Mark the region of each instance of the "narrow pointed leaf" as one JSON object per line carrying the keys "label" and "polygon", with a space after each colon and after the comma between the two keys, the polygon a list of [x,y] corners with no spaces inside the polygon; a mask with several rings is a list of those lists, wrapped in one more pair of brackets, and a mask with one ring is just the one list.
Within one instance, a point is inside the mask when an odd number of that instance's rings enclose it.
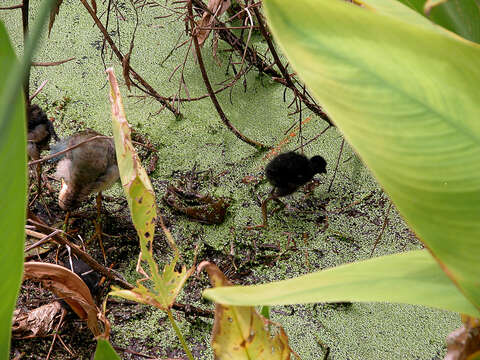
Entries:
{"label": "narrow pointed leaf", "polygon": [[166,310],[172,306],[175,300],[194,268],[188,269],[184,266],[180,272],[174,271],[179,257],[179,252],[169,231],[164,227],[164,231],[168,241],[174,251],[174,257],[171,263],[166,264],[161,275],[153,258],[152,247],[157,213],[154,191],[149,178],[139,159],[131,141],[131,131],[125,115],[118,83],[112,68],[106,70],[110,80],[113,129],[119,170],[122,183],[128,202],[132,219],[140,240],[141,259],[147,263],[149,267],[147,271],[141,270],[153,283],[153,289],[150,290],[138,283],[136,288],[131,291],[115,289],[112,295],[119,296],[155,306],[161,309]]}
{"label": "narrow pointed leaf", "polygon": [[480,101],[480,69],[477,65],[480,49],[478,45],[411,22],[337,0],[289,2],[265,0],[267,15],[273,32],[294,67],[388,193],[410,225],[431,250],[445,271],[473,304],[480,307],[480,244],[477,240],[480,236],[480,161],[480,124],[478,120],[478,105]]}
{"label": "narrow pointed leaf", "polygon": [[2,211],[0,218],[0,271],[6,275],[0,286],[0,291],[3,296],[0,308],[0,358],[8,358],[10,346],[11,323],[13,312],[21,281],[23,265],[25,211],[27,202],[26,140],[26,125],[24,101],[21,88],[29,66],[33,52],[38,44],[42,29],[52,4],[52,0],[47,0],[42,2],[31,32],[27,38],[22,61],[18,64],[5,27],[0,20],[0,175],[0,188],[2,192],[0,199],[0,207]]}
{"label": "narrow pointed leaf", "polygon": [[[25,214],[27,185],[26,160],[26,126],[24,102],[20,86],[15,90],[6,86],[8,76],[12,74],[14,67],[19,67],[16,57],[3,24],[0,21],[0,74],[0,114],[7,114],[6,107],[10,107],[12,111],[9,115],[0,118],[0,174],[0,188],[2,192],[0,199],[0,207],[2,211],[0,218],[0,272],[6,275],[0,283],[0,292],[2,296],[2,306],[0,306],[0,358],[7,359],[9,355],[12,316],[22,277]],[[10,104],[7,99],[13,90],[17,95]],[[21,84],[21,78],[16,80]],[[4,176],[8,170],[8,176]]]}

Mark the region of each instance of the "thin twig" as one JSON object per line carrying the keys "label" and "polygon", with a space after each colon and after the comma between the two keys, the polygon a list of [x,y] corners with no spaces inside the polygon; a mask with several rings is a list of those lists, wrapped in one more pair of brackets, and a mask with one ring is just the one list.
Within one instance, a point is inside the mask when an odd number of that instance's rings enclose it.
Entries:
{"label": "thin twig", "polygon": [[62,306],[61,311],[61,316],[57,325],[54,332],[52,342],[49,351],[47,355],[46,360],[49,360],[50,358],[51,353],[56,340],[59,333],[59,329],[63,322],[66,312],[66,311]]}
{"label": "thin twig", "polygon": [[337,173],[338,168],[340,159],[343,151],[345,140],[346,139],[342,139],[342,141],[338,157],[337,158],[335,169],[330,183],[328,188],[327,192],[330,192],[332,186]]}
{"label": "thin twig", "polygon": [[300,98],[303,103],[312,111],[317,115],[327,122],[328,124],[333,125],[333,124],[328,116],[318,105],[313,103],[301,92],[297,89],[286,69],[283,65],[276,51],[272,41],[266,29],[260,14],[257,8],[253,6],[253,10],[257,19],[261,32],[263,36],[267,42],[267,44],[276,64],[283,76],[286,86],[290,88],[294,93],[295,96]]}
{"label": "thin twig", "polygon": [[[176,117],[182,115],[170,104],[166,98],[162,96],[157,92],[128,64],[127,64],[129,71],[133,78],[139,82],[143,87],[143,88],[134,83],[137,88],[153,97],[158,101],[165,107],[169,109]],[[117,47],[108,33],[108,32],[99,19],[94,11],[87,2],[86,0],[80,0],[89,13],[90,15],[108,43],[120,62],[124,61],[124,56]]]}
{"label": "thin twig", "polygon": [[40,93],[43,88],[48,82],[48,80],[44,80],[42,83],[37,89],[29,98],[30,103],[39,93]]}
{"label": "thin twig", "polygon": [[260,73],[264,73],[273,77],[279,77],[278,72],[272,69],[271,65],[266,63],[262,58],[255,50],[250,47],[246,46],[242,39],[237,37],[232,31],[230,31],[224,23],[215,17],[215,13],[214,15],[203,2],[202,0],[192,0],[197,12],[200,12],[200,9],[205,12],[209,12],[213,16],[214,16],[218,27],[222,28],[218,32],[220,38],[227,43],[236,51],[238,55],[243,57],[244,52],[246,54],[245,58],[247,62],[254,66],[258,69]]}
{"label": "thin twig", "polygon": [[[48,235],[44,235],[40,240],[26,248],[25,248],[24,252],[26,253],[35,248],[50,240],[50,239],[62,231],[58,229]],[[31,234],[31,230],[26,229],[26,234],[29,235]]]}
{"label": "thin twig", "polygon": [[[322,135],[329,129],[333,126],[329,124],[328,123],[327,127],[318,134],[316,136],[305,143],[303,144],[303,148],[304,147],[316,140]],[[295,151],[299,150],[302,146],[300,146],[296,148],[292,151]]]}
{"label": "thin twig", "polygon": [[57,66],[65,63],[77,59],[74,57],[71,58],[54,62],[32,62],[31,65],[33,66],[42,67]]}
{"label": "thin twig", "polygon": [[19,5],[15,5],[6,7],[0,7],[0,10],[8,10],[22,8],[23,4],[17,4]]}
{"label": "thin twig", "polygon": [[238,138],[246,143],[255,147],[258,149],[269,149],[270,147],[250,139],[245,136],[238,131],[230,122],[227,118],[220,105],[216,97],[212,88],[205,69],[202,56],[197,37],[195,33],[195,24],[193,19],[192,2],[191,0],[188,0],[188,10],[190,19],[190,23],[192,31],[192,36],[199,66],[201,71],[204,82],[211,99],[222,121],[235,135]]}
{"label": "thin twig", "polygon": [[27,164],[30,166],[40,163],[41,163],[64,154],[86,143],[94,140],[103,139],[111,139],[111,137],[100,135],[98,135],[90,138],[79,143],[59,152],[47,156],[43,158],[37,160],[31,161]]}
{"label": "thin twig", "polygon": [[[122,279],[120,275],[115,271],[107,268],[96,261],[95,259],[85,252],[78,246],[74,243],[66,239],[67,238],[58,234],[52,237],[56,242],[61,244],[70,246],[72,252],[88,265],[95,271],[103,275],[114,283],[124,288],[130,290],[134,288],[134,286]],[[40,230],[47,232],[48,231],[52,231],[59,230],[49,226],[42,222],[39,218],[29,211],[28,217],[30,223],[34,224]]]}
{"label": "thin twig", "polygon": [[389,206],[386,213],[382,227],[381,231],[375,241],[374,245],[370,254],[370,257],[372,257],[376,247],[380,240],[385,230],[386,226],[388,222],[388,217],[392,206],[392,202],[390,200]]}

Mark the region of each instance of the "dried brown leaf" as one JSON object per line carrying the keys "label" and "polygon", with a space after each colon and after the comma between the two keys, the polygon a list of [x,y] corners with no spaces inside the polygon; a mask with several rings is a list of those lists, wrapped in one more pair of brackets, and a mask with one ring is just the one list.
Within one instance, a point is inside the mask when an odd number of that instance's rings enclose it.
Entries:
{"label": "dried brown leaf", "polygon": [[[51,291],[58,297],[64,300],[81,319],[86,321],[87,325],[95,336],[102,335],[98,321],[97,315],[100,311],[94,302],[89,289],[82,279],[76,274],[64,267],[58,265],[38,262],[26,262],[24,266],[24,278],[42,282],[43,286]],[[109,334],[102,334],[107,338]]]}
{"label": "dried brown leaf", "polygon": [[52,331],[55,318],[63,312],[64,310],[58,301],[56,301],[44,305],[27,312],[20,312],[20,310],[15,310],[12,328],[13,336],[16,337],[28,338],[50,334]]}
{"label": "dried brown leaf", "polygon": [[464,326],[451,332],[447,338],[447,353],[444,360],[471,360],[480,359],[480,323],[479,319],[475,319],[467,316],[463,316]]}
{"label": "dried brown leaf", "polygon": [[[211,11],[209,12],[205,11],[201,19],[198,23],[198,27],[202,28],[203,27],[212,27],[216,23],[215,18],[211,13],[215,14],[217,18],[221,16],[231,5],[231,0],[209,0],[207,7]],[[209,29],[198,29],[197,37],[199,45],[202,46],[208,37],[211,30]]]}

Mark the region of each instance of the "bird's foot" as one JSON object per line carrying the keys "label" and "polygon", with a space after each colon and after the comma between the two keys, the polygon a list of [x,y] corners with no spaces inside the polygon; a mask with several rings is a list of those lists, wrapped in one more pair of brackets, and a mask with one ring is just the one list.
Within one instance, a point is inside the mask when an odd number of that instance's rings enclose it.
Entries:
{"label": "bird's foot", "polygon": [[106,262],[106,255],[103,243],[102,236],[103,235],[101,222],[100,219],[96,219],[98,220],[94,220],[95,228],[95,232],[93,235],[86,243],[87,244],[91,242],[95,239],[98,239],[99,244],[101,249],[105,264]]}

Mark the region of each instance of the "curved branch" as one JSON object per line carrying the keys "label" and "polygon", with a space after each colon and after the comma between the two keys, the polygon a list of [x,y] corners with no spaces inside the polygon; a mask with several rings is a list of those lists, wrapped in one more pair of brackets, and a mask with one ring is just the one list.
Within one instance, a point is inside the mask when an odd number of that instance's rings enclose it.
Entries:
{"label": "curved branch", "polygon": [[211,99],[222,121],[235,135],[238,138],[246,143],[255,147],[258,149],[269,149],[270,147],[250,139],[245,136],[239,132],[229,120],[228,120],[219,103],[212,88],[205,69],[197,37],[194,30],[195,28],[195,24],[193,18],[192,4],[192,0],[188,0],[187,4],[189,17],[193,40],[195,48],[196,55],[203,79],[208,92]]}
{"label": "curved branch", "polygon": [[261,33],[267,42],[269,49],[274,59],[275,63],[279,69],[283,76],[283,80],[277,79],[273,79],[282,83],[293,91],[296,97],[297,97],[313,112],[324,120],[330,125],[334,126],[334,125],[326,113],[316,104],[310,101],[307,96],[297,89],[285,67],[283,65],[276,51],[269,34],[263,22],[259,12],[257,8],[253,6],[253,10],[257,19],[260,29]]}
{"label": "curved branch", "polygon": [[[173,107],[171,103],[167,99],[156,92],[129,64],[127,64],[129,71],[133,78],[139,82],[146,90],[140,89],[152,96],[164,106],[177,116],[181,115],[179,111]],[[94,11],[87,2],[86,0],[80,0],[89,13],[96,25],[102,33],[105,39],[109,44],[112,50],[115,54],[120,62],[122,63],[125,57],[116,46],[115,44],[109,35],[106,29],[101,22]]]}

